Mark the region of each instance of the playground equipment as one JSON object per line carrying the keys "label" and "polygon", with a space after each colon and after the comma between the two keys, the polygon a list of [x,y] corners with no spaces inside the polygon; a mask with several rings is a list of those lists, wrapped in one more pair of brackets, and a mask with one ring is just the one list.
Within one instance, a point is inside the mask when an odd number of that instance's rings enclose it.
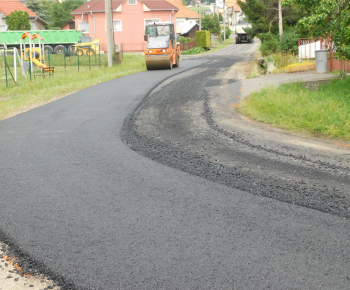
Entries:
{"label": "playground equipment", "polygon": [[[54,67],[48,66],[45,62],[45,50],[44,39],[37,32],[32,35],[28,32],[24,32],[20,38],[20,42],[21,60],[23,63],[29,61],[29,68],[32,75],[33,71],[33,64],[37,65],[43,73],[48,72],[50,76],[54,71]],[[29,39],[28,48],[26,46],[26,39]],[[35,39],[39,40],[38,41],[38,47],[36,47]]]}

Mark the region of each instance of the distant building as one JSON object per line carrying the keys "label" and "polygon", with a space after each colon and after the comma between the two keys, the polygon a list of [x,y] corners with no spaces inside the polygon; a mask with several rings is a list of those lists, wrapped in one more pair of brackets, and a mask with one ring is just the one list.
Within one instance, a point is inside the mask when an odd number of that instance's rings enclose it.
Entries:
{"label": "distant building", "polygon": [[19,1],[15,0],[0,0],[0,31],[4,31],[8,30],[8,26],[6,24],[6,17],[14,11],[16,10],[19,11],[24,11],[28,12],[29,16],[29,21],[31,26],[31,30],[43,30],[45,29],[45,25],[49,24],[39,17],[32,11]]}
{"label": "distant building", "polygon": [[194,20],[185,20],[187,21],[182,21],[177,24],[177,33],[182,36],[192,38],[196,38],[195,32],[199,30],[199,24]]}
{"label": "distant building", "polygon": [[[122,47],[125,52],[139,52],[144,50],[147,44],[144,40],[145,25],[151,22],[165,22],[170,21],[175,23],[176,30],[176,16],[179,9],[169,1],[163,0],[112,0],[112,12],[114,34],[113,32],[115,46]],[[107,51],[107,40],[105,24],[106,23],[105,10],[105,0],[93,0],[86,3],[72,12],[75,23],[75,28],[94,39],[100,39],[100,51]]]}
{"label": "distant building", "polygon": [[73,17],[72,19],[68,20],[61,28],[61,30],[66,30],[73,29],[74,31],[75,27],[75,21]]}

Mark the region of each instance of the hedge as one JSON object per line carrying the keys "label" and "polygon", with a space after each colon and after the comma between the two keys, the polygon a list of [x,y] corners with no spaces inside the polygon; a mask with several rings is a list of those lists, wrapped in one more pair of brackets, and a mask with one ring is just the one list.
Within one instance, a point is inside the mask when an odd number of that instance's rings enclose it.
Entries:
{"label": "hedge", "polygon": [[201,30],[203,31],[196,31],[196,34],[197,46],[200,47],[206,48],[210,46],[210,32],[205,30]]}

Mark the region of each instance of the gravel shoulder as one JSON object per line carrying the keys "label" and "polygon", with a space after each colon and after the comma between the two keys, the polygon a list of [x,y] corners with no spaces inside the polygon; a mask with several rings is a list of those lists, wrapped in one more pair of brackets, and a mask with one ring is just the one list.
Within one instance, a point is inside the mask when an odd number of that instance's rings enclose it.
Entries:
{"label": "gravel shoulder", "polygon": [[330,74],[318,74],[311,72],[262,76],[254,79],[245,79],[249,61],[255,50],[256,45],[236,45],[207,56],[210,62],[179,76],[173,77],[153,90],[140,106],[131,119],[126,130],[134,131],[134,135],[129,134],[126,138],[130,147],[152,159],[184,171],[242,190],[345,217],[350,217],[350,195],[349,191],[350,153],[348,143],[311,137],[295,132],[288,132],[265,124],[257,123],[238,113],[235,108],[242,98],[267,85],[277,85],[293,81],[306,81],[315,82],[332,79],[337,76]]}

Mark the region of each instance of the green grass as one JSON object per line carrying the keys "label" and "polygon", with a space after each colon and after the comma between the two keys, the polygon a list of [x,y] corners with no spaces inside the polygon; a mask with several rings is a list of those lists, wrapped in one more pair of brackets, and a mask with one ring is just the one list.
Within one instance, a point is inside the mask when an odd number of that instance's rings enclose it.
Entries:
{"label": "green grass", "polygon": [[[9,75],[8,86],[6,89],[6,84],[4,76],[4,72],[3,57],[0,57],[0,120],[17,113],[46,103],[52,100],[65,96],[81,89],[119,77],[146,70],[144,58],[143,54],[124,54],[124,59],[121,65],[115,65],[111,68],[107,68],[107,55],[101,55],[102,66],[91,66],[91,71],[88,66],[80,66],[78,71],[78,66],[68,66],[65,68],[62,66],[55,66],[55,72],[53,77],[46,76],[45,78],[38,76],[30,81],[28,77],[26,81],[19,71],[17,84],[13,82]],[[56,64],[62,64],[57,59]]]}
{"label": "green grass", "polygon": [[196,47],[186,50],[182,51],[181,54],[184,55],[192,55],[204,53],[206,51],[201,47]]}
{"label": "green grass", "polygon": [[228,38],[230,39],[227,39],[221,43],[218,40],[213,42],[211,46],[211,49],[207,52],[212,52],[225,48],[225,47],[230,45],[234,43],[235,43],[235,39],[234,39]]}
{"label": "green grass", "polygon": [[342,80],[334,80],[330,83],[320,86],[318,91],[312,91],[307,89],[303,83],[286,84],[276,88],[267,88],[258,93],[254,93],[248,98],[242,101],[239,109],[241,113],[249,116],[259,122],[268,123],[281,128],[308,133],[314,135],[346,140],[350,140],[350,76]]}

